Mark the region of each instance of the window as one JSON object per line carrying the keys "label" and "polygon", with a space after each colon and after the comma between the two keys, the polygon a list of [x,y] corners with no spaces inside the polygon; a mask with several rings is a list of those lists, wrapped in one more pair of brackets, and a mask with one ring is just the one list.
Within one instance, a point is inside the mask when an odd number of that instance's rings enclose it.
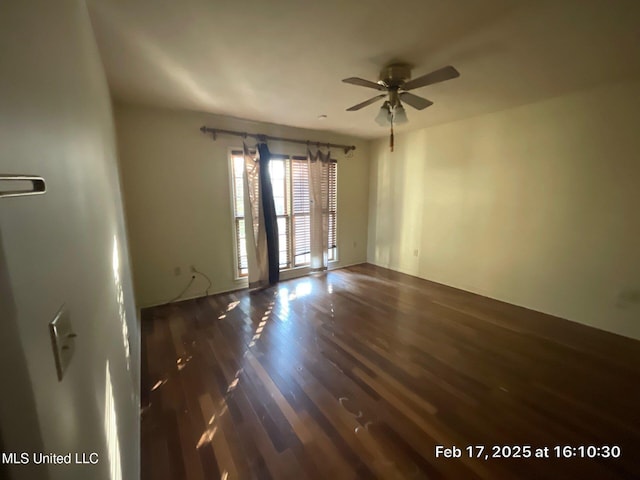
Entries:
{"label": "window", "polygon": [[240,152],[235,152],[232,158],[233,164],[233,204],[235,224],[236,262],[236,270],[239,277],[248,276],[248,267],[244,218],[244,189],[243,172],[244,160]]}
{"label": "window", "polygon": [[[306,158],[273,155],[270,165],[270,170],[276,213],[278,219],[280,271],[310,265],[310,211],[308,165]],[[244,218],[244,184],[243,177],[244,159],[241,151],[232,151],[233,180],[233,188],[236,250],[237,254],[236,263],[237,276],[241,277],[246,276],[248,272]],[[333,160],[329,166],[328,185],[322,185],[323,195],[328,195],[329,208],[327,212],[328,224],[328,260],[332,261],[337,259],[337,240],[336,233],[337,211],[337,163]]]}

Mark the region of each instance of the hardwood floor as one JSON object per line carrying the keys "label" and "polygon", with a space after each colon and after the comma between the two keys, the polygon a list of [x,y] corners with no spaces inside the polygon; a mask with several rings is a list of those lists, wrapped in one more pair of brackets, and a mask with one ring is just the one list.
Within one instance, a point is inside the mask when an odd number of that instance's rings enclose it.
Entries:
{"label": "hardwood floor", "polygon": [[[286,282],[255,294],[242,291],[143,310],[142,423],[142,478],[146,480],[273,479],[429,478],[434,479],[585,479],[640,478],[640,342],[370,265],[363,265]],[[620,458],[578,458],[595,452],[588,447],[619,446]],[[437,445],[460,448],[460,458],[436,457]],[[576,447],[576,458],[557,458],[556,446]],[[521,458],[492,458],[495,446],[508,446],[500,452]],[[467,446],[485,446],[479,459],[469,455]],[[601,454],[618,454],[615,448],[597,450]]]}

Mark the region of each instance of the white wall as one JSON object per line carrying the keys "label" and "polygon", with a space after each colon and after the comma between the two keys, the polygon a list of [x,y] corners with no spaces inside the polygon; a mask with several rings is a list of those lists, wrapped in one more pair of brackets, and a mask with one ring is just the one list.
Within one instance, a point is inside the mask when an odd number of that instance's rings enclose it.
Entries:
{"label": "white wall", "polygon": [[372,160],[368,259],[379,265],[631,337],[640,338],[640,217],[638,210],[640,203],[640,82],[614,84],[537,103],[396,136],[397,152],[389,153],[387,139],[372,144]]}
{"label": "white wall", "polygon": [[[229,170],[229,149],[242,147],[242,138],[220,134],[216,142],[198,130],[203,125],[213,127],[296,138],[357,145],[352,158],[344,158],[343,152],[333,149],[333,157],[338,159],[338,266],[366,262],[368,190],[369,178],[368,142],[328,133],[254,122],[193,112],[153,108],[117,103],[115,113],[127,221],[132,257],[136,298],[139,306],[165,303],[180,293],[189,282],[191,264],[210,277],[213,284],[210,293],[232,290],[244,287],[247,283],[234,280],[233,230]],[[306,151],[304,145],[270,143],[271,152],[303,155]],[[199,276],[184,297],[202,296],[208,283]],[[180,267],[182,274],[174,276],[174,267]]]}
{"label": "white wall", "polygon": [[[98,452],[100,460],[98,466],[52,465],[48,468],[50,479],[111,479],[110,454],[126,480],[139,478],[139,336],[130,278],[127,247],[120,194],[113,123],[108,88],[83,0],[35,0],[27,2],[11,1],[0,4],[0,174],[28,173],[44,176],[49,192],[41,196],[0,199],[0,254],[1,258],[0,305],[3,343],[13,343],[16,356],[3,359],[0,423],[4,451],[28,451],[35,440],[15,436],[25,415],[36,420],[44,453]],[[68,307],[77,337],[75,355],[62,382],[58,382],[47,325],[63,302]],[[25,467],[11,467],[12,478],[47,479],[47,466],[30,471]],[[109,417],[108,400],[112,389],[115,418]],[[107,385],[107,370],[112,384]]]}

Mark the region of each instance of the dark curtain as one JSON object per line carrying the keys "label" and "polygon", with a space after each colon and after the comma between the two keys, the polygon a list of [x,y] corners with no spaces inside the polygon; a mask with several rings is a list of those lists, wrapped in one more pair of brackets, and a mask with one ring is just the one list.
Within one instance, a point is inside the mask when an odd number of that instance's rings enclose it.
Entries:
{"label": "dark curtain", "polygon": [[266,236],[267,240],[267,249],[269,277],[269,284],[276,284],[279,280],[279,243],[278,228],[273,191],[269,170],[269,166],[271,155],[266,143],[259,143],[257,146],[259,154],[261,198],[264,216]]}

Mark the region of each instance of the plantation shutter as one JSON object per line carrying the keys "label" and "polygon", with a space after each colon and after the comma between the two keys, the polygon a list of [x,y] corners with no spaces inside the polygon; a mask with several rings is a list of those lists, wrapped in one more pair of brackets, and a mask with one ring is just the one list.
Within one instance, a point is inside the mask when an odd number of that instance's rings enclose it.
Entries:
{"label": "plantation shutter", "polygon": [[[328,203],[329,207],[328,216],[328,246],[329,250],[337,248],[337,237],[336,233],[337,227],[337,161],[331,161],[329,165],[328,174]],[[330,259],[334,259],[335,257],[330,253]]]}
{"label": "plantation shutter", "polygon": [[294,266],[303,265],[309,263],[310,247],[310,213],[308,165],[306,160],[292,159],[292,206],[293,234]]}

